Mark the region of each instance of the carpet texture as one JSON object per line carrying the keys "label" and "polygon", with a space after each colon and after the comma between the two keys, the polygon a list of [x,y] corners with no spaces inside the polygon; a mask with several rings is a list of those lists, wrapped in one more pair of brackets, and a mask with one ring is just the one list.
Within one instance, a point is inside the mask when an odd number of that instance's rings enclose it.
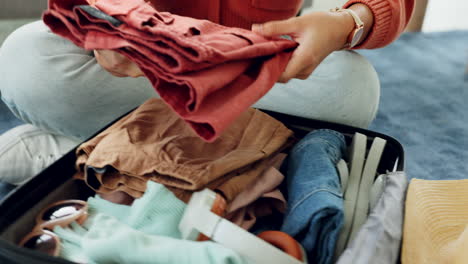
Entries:
{"label": "carpet texture", "polygon": [[468,31],[455,31],[435,33],[418,33],[404,34],[400,39],[383,49],[364,51],[360,52],[371,60],[380,77],[382,90],[380,108],[376,119],[370,129],[385,133],[398,139],[404,146],[406,157],[406,171],[409,178],[434,179],[463,179],[468,178],[468,77],[466,71],[468,63]]}

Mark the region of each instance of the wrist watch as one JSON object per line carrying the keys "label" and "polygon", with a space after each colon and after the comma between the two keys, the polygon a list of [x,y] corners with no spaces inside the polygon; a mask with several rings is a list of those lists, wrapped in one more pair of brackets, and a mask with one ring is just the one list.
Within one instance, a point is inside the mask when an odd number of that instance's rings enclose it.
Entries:
{"label": "wrist watch", "polygon": [[350,9],[337,8],[339,7],[329,10],[332,12],[345,12],[350,14],[354,20],[355,24],[355,28],[353,30],[349,35],[347,38],[347,41],[343,49],[350,49],[356,46],[361,40],[363,35],[364,29],[364,24],[357,14],[352,10]]}

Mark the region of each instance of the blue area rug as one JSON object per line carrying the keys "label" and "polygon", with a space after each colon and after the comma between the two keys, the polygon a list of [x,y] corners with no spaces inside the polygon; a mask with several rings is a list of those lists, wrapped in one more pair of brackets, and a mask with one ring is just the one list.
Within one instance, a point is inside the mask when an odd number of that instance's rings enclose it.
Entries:
{"label": "blue area rug", "polygon": [[468,31],[455,31],[453,32],[427,33],[415,33],[405,34],[397,41],[383,49],[362,51],[360,53],[368,57],[375,67],[380,77],[381,83],[381,102],[377,117],[370,129],[393,136],[404,145],[406,156],[406,171],[409,178],[436,179],[468,179],[468,77],[466,73],[468,62]]}

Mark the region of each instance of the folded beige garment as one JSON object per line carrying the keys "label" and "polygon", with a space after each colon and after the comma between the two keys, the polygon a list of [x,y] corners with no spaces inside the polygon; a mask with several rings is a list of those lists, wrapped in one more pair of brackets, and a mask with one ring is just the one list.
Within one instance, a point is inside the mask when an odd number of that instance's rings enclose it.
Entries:
{"label": "folded beige garment", "polygon": [[409,185],[406,202],[404,229],[402,252],[402,263],[407,264],[436,263],[441,264],[468,263],[468,180],[454,180],[434,181],[413,179]]}

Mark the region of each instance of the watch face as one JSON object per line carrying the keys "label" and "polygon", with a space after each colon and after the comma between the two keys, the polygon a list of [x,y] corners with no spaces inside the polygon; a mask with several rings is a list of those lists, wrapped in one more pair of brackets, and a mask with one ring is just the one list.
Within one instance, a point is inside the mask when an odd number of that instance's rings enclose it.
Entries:
{"label": "watch face", "polygon": [[361,27],[357,29],[354,32],[353,37],[351,43],[351,47],[353,47],[357,45],[361,39],[364,31],[363,27]]}

